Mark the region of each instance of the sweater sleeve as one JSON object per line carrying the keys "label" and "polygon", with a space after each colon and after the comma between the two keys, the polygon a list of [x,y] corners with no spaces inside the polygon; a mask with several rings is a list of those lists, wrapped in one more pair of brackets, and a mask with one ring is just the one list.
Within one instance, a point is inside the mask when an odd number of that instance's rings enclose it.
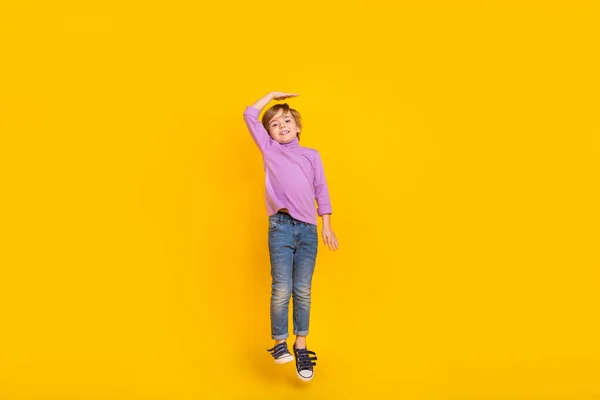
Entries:
{"label": "sweater sleeve", "polygon": [[269,145],[272,140],[273,140],[258,118],[261,111],[251,106],[247,106],[244,112],[244,120],[251,135],[254,141],[262,153]]}
{"label": "sweater sleeve", "polygon": [[332,210],[329,193],[328,186],[326,180],[323,166],[319,152],[317,151],[315,155],[314,164],[315,169],[314,182],[313,182],[315,189],[315,197],[318,206],[317,213],[320,216],[327,214],[332,214]]}

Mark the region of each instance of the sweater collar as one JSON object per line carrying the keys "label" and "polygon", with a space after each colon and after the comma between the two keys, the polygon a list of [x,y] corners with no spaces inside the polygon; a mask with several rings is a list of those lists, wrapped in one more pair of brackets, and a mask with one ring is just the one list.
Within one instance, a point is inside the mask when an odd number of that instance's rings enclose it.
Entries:
{"label": "sweater collar", "polygon": [[292,141],[285,143],[280,143],[281,146],[288,148],[293,148],[301,146],[299,145],[299,141],[297,135]]}

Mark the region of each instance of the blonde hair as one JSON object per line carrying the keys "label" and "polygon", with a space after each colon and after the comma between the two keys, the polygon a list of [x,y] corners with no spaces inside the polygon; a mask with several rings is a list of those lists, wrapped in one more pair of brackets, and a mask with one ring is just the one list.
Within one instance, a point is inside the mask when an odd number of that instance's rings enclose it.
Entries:
{"label": "blonde hair", "polygon": [[[290,111],[299,130],[302,128],[301,121],[301,117],[298,111],[289,107],[288,103],[283,103],[281,104],[276,104],[269,108],[263,115],[262,119],[262,123],[268,133],[270,131],[269,127],[269,123],[272,118],[279,113],[279,111],[283,110],[283,115],[286,115],[288,111]],[[300,132],[298,132],[297,136],[300,141]]]}

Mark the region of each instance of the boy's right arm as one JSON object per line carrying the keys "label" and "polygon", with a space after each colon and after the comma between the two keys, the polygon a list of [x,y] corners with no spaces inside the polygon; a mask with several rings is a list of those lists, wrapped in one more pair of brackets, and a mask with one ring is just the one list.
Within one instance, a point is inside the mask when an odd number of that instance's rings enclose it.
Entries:
{"label": "boy's right arm", "polygon": [[255,102],[252,106],[260,111],[271,101],[274,99],[274,92],[271,92]]}
{"label": "boy's right arm", "polygon": [[270,140],[272,140],[262,124],[258,118],[260,111],[252,106],[247,106],[244,112],[244,120],[251,135],[254,141],[260,150],[262,153],[268,145]]}
{"label": "boy's right arm", "polygon": [[262,153],[266,147],[267,147],[271,139],[269,134],[259,120],[258,117],[262,109],[271,101],[273,97],[272,92],[257,101],[251,106],[247,106],[244,112],[244,120],[253,139]]}
{"label": "boy's right arm", "polygon": [[262,153],[272,139],[267,131],[259,120],[258,117],[262,109],[272,100],[282,100],[289,97],[295,97],[297,94],[278,92],[271,92],[257,101],[251,106],[247,106],[244,112],[244,120],[253,139]]}

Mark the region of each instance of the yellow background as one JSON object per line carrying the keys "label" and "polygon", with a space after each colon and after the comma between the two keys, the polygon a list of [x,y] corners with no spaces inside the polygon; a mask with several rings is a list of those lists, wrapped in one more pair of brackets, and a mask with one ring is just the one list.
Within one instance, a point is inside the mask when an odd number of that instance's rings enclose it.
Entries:
{"label": "yellow background", "polygon": [[[1,170],[0,399],[328,399],[377,398],[432,399],[597,399],[600,395],[599,238],[599,15],[596,1],[317,1],[279,2],[111,1],[5,1],[0,2],[0,166]],[[271,346],[268,305],[270,285],[262,160],[243,123],[243,109],[271,90],[297,92],[301,96],[287,101],[304,116],[302,144],[321,151],[333,203],[332,225],[341,247],[334,253],[321,244],[313,284],[313,303],[308,344],[319,356],[315,379],[307,385],[296,379],[293,364],[275,366],[265,349]]]}

